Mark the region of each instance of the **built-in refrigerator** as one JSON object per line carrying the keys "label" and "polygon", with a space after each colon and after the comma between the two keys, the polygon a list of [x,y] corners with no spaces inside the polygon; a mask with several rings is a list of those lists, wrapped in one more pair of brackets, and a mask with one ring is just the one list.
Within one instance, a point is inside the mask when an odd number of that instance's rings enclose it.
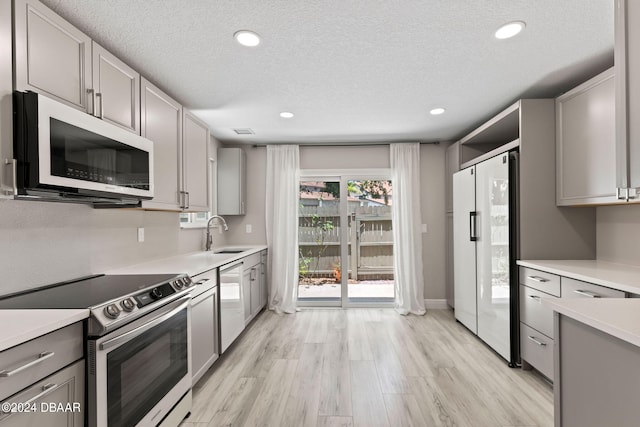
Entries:
{"label": "built-in refrigerator", "polygon": [[518,152],[506,152],[461,170],[453,175],[453,217],[455,318],[481,339],[514,367],[519,363],[518,293],[516,261],[518,257]]}

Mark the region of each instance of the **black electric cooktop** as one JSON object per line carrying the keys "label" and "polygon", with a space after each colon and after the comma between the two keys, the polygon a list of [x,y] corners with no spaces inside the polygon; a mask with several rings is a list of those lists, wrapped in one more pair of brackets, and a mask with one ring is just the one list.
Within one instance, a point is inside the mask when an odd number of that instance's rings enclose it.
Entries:
{"label": "black electric cooktop", "polygon": [[178,274],[151,274],[149,275],[100,275],[27,291],[1,298],[0,303],[0,309],[88,309],[142,290],[149,289],[175,279]]}

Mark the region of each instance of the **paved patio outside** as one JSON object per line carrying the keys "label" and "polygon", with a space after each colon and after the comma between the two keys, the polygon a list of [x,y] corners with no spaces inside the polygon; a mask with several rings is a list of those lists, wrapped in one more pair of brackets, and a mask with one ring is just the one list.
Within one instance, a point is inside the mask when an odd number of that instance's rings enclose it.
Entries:
{"label": "paved patio outside", "polygon": [[[357,283],[348,283],[348,298],[394,298],[394,282],[391,280],[377,280],[375,281],[361,281]],[[318,285],[309,285],[301,284],[298,288],[298,298],[319,298],[323,299],[330,298],[341,298],[340,285],[333,283]]]}

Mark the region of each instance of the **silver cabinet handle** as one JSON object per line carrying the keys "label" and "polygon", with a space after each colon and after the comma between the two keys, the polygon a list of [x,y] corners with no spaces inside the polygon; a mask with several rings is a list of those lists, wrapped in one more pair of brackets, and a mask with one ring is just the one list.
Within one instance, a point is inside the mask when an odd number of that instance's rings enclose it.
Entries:
{"label": "silver cabinet handle", "polygon": [[204,278],[200,280],[195,283],[196,285],[200,285],[210,280],[209,278]]}
{"label": "silver cabinet handle", "polygon": [[6,370],[0,371],[0,377],[10,377],[14,375],[30,368],[54,356],[56,353],[49,351],[41,352],[36,359],[30,362],[15,369],[11,370]]}
{"label": "silver cabinet handle", "polygon": [[96,117],[99,117],[100,119],[104,119],[103,108],[103,97],[102,93],[96,93],[96,97],[99,98],[100,115]]}
{"label": "silver cabinet handle", "polygon": [[580,295],[591,298],[601,298],[601,296],[599,294],[588,291],[582,290],[574,290],[573,292],[579,295]]}
{"label": "silver cabinet handle", "polygon": [[42,390],[40,393],[25,402],[24,403],[25,406],[29,406],[32,403],[38,400],[45,395],[52,391],[59,386],[58,385],[58,384],[53,383],[49,383],[47,384],[42,386],[41,390]]}
{"label": "silver cabinet handle", "polygon": [[528,276],[528,278],[537,282],[541,282],[542,283],[547,282],[550,280],[537,276]]}
{"label": "silver cabinet handle", "polygon": [[[95,93],[93,89],[86,89],[87,95],[87,103],[86,112],[91,115],[95,115]],[[91,101],[91,112],[89,109],[89,98]]]}
{"label": "silver cabinet handle", "polygon": [[[20,402],[20,406],[26,407],[31,406],[31,404],[35,402],[39,399],[58,388],[59,384],[49,383],[42,386],[41,389],[42,391],[38,394],[30,399],[24,402]],[[0,409],[0,421],[3,421],[11,417],[17,413],[10,410],[6,411]]]}
{"label": "silver cabinet handle", "polygon": [[528,295],[528,298],[535,300],[538,302],[542,301],[540,296],[532,295]]}
{"label": "silver cabinet handle", "polygon": [[543,347],[547,345],[547,344],[542,342],[538,340],[534,337],[532,336],[528,336],[528,339],[532,341],[538,345]]}

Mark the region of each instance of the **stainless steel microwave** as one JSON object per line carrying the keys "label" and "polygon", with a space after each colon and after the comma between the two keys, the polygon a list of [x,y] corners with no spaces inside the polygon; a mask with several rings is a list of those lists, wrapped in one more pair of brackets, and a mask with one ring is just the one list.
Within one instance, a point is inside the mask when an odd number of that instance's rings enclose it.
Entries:
{"label": "stainless steel microwave", "polygon": [[33,92],[14,92],[14,129],[15,187],[16,197],[101,204],[139,205],[141,199],[152,199],[154,190],[153,175],[153,142],[147,139],[112,125],[100,119]]}

